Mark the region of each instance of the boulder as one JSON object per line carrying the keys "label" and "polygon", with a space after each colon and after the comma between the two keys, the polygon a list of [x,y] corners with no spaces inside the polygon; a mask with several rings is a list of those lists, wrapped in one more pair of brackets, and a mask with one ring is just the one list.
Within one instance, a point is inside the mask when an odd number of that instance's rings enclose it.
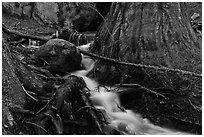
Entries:
{"label": "boulder", "polygon": [[81,60],[82,58],[80,53],[77,49],[75,45],[65,40],[61,39],[52,39],[50,40],[39,48],[34,55],[35,62],[37,66],[46,68],[47,69],[53,74],[65,75],[66,73],[74,71],[78,69],[80,69]]}

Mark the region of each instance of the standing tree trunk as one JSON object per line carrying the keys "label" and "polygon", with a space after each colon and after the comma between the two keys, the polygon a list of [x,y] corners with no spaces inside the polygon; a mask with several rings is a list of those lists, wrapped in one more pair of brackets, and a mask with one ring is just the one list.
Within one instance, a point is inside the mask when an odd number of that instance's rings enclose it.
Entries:
{"label": "standing tree trunk", "polygon": [[189,71],[194,72],[201,73],[201,40],[198,39],[190,24],[190,19],[187,10],[186,3],[113,3],[110,12],[96,36],[95,46],[92,51],[101,55],[123,61],[157,66],[162,66],[170,68],[175,68]]}
{"label": "standing tree trunk", "polygon": [[[92,51],[97,54],[117,60],[139,64],[163,67],[171,69],[178,69],[201,74],[202,67],[201,48],[201,40],[197,36],[190,24],[190,17],[188,14],[187,3],[112,3],[110,10],[100,29],[98,30]],[[176,97],[165,100],[163,105],[159,104],[158,99],[153,98],[154,102],[148,98],[137,99],[137,102],[134,107],[144,116],[151,117],[152,115],[158,118],[162,116],[166,117],[170,117],[184,122],[191,123],[189,127],[178,125],[187,131],[192,129],[194,133],[201,132],[201,123],[202,113],[201,109],[202,105],[201,90],[201,78],[196,78],[190,75],[186,75],[165,71],[161,71],[138,67],[126,66],[103,61],[99,61],[93,71],[99,82],[109,84],[114,84],[118,83],[123,84],[138,84],[153,89],[158,89],[161,93],[172,91]]]}

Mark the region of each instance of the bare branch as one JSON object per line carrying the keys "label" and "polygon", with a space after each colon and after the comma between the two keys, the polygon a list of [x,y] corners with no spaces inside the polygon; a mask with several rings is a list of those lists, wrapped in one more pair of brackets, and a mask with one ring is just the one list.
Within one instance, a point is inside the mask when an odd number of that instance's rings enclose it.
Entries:
{"label": "bare branch", "polygon": [[3,24],[2,27],[2,31],[4,31],[6,33],[10,34],[14,34],[20,36],[24,38],[36,40],[46,41],[45,42],[49,40],[51,38],[47,38],[36,36],[25,34],[22,33],[18,31],[7,29]]}
{"label": "bare branch", "polygon": [[183,70],[178,69],[174,69],[165,67],[161,67],[148,65],[138,64],[132,63],[121,61],[114,59],[98,55],[84,51],[79,49],[79,50],[82,54],[87,55],[93,57],[97,59],[103,60],[114,63],[127,66],[133,66],[138,68],[149,69],[155,70],[158,71],[170,72],[179,73],[184,75],[188,75],[200,78],[202,78],[202,74],[198,74],[196,73]]}

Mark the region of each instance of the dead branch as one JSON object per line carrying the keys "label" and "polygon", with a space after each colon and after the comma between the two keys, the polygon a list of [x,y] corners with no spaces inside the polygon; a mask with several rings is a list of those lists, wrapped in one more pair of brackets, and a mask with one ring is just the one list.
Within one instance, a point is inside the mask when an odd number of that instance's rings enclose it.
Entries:
{"label": "dead branch", "polygon": [[160,93],[158,93],[148,88],[142,86],[138,84],[115,84],[115,86],[124,87],[131,88],[129,87],[135,88],[133,87],[137,88],[142,89],[147,92],[154,94],[161,97],[166,98],[165,96]]}
{"label": "dead branch", "polygon": [[23,90],[26,94],[27,95],[32,99],[38,102],[39,100],[30,95],[25,89],[23,85],[22,88]]}
{"label": "dead branch", "polygon": [[23,42],[27,40],[23,38],[17,41],[13,41],[7,43],[11,44],[18,44]]}
{"label": "dead branch", "polygon": [[41,126],[37,124],[32,122],[27,121],[24,123],[33,125],[39,128],[45,132],[45,134],[46,132],[48,136],[49,134],[49,133],[46,129]]}
{"label": "dead branch", "polygon": [[51,38],[47,38],[36,36],[30,35],[21,33],[21,32],[9,29],[6,28],[4,24],[2,27],[2,31],[9,34],[14,34],[24,38],[36,40],[44,41],[45,42],[49,40]]}
{"label": "dead branch", "polygon": [[158,71],[168,72],[179,73],[184,75],[188,75],[200,78],[202,78],[202,74],[198,74],[196,73],[183,70],[178,69],[174,69],[165,67],[161,67],[148,65],[138,64],[132,63],[121,61],[114,59],[98,55],[94,54],[95,53],[90,53],[79,49],[79,50],[82,54],[87,55],[94,58],[110,62],[122,65],[129,66],[138,67],[136,68],[150,69]]}

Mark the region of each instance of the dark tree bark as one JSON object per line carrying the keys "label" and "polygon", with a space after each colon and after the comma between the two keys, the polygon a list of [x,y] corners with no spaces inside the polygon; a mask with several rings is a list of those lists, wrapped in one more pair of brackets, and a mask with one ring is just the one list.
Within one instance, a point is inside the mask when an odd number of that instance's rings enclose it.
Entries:
{"label": "dark tree bark", "polygon": [[186,8],[186,3],[113,3],[110,12],[96,36],[95,46],[92,51],[101,55],[123,61],[152,65],[168,67],[169,68],[175,68],[189,71],[194,72],[201,73],[201,39],[198,39],[190,24],[190,19]]}

